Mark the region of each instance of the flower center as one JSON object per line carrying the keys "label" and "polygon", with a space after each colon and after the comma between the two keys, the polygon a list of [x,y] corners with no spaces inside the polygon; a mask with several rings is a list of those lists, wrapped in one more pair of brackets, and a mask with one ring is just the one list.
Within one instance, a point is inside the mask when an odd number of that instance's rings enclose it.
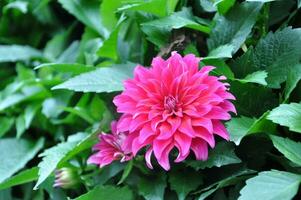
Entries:
{"label": "flower center", "polygon": [[164,101],[164,108],[169,111],[172,112],[177,110],[177,99],[174,97],[170,95],[169,96],[165,96]]}

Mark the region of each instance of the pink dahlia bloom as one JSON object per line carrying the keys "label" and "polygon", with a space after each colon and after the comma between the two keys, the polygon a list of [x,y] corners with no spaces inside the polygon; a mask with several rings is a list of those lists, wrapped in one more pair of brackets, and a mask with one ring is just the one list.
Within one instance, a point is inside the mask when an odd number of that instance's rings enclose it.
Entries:
{"label": "pink dahlia bloom", "polygon": [[112,134],[101,133],[99,136],[99,143],[96,144],[93,148],[93,150],[98,151],[88,159],[88,163],[91,163],[99,165],[101,167],[105,166],[111,163],[115,160],[119,160],[122,162],[130,160],[133,157],[131,151],[130,147],[124,145],[124,141],[126,138],[128,134],[127,134],[123,132],[118,132],[116,128],[118,123],[114,120],[111,124],[111,128]]}
{"label": "pink dahlia bloom", "polygon": [[235,108],[229,100],[235,100],[234,96],[228,92],[228,88],[229,84],[220,82],[226,79],[224,76],[218,77],[207,75],[214,67],[210,66],[206,66],[199,70],[198,68],[200,59],[191,54],[182,57],[174,51],[170,58],[165,60],[159,57],[153,59],[150,69],[141,66],[137,66],[134,72],[134,78],[126,80],[124,83],[125,89],[121,94],[115,97],[114,103],[117,107],[117,111],[123,114],[118,123],[118,130],[130,133],[124,143],[130,145],[134,156],[141,148],[147,147],[145,157],[148,167],[152,168],[151,161],[151,156],[153,153],[159,164],[166,170],[170,170],[169,158],[169,154],[173,148],[177,148],[178,154],[175,162],[181,162],[187,157],[192,149],[197,160],[206,160],[208,155],[208,150],[207,143],[212,149],[215,145],[214,133],[227,140],[229,139],[229,135],[221,121],[231,119],[229,112],[236,112]]}

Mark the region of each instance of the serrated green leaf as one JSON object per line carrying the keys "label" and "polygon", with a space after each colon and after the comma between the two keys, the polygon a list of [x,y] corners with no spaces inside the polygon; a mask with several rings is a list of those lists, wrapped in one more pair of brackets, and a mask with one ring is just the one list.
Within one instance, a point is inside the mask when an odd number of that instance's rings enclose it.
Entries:
{"label": "serrated green leaf", "polygon": [[280,124],[280,125],[289,127],[290,130],[293,131],[301,133],[301,104],[299,103],[293,103],[289,104],[282,104],[278,107],[272,110],[268,116],[267,117],[267,118],[275,123]]}
{"label": "serrated green leaf", "polygon": [[22,171],[16,175],[8,179],[1,183],[0,184],[0,190],[1,190],[26,183],[31,182],[37,179],[38,177],[38,167],[33,167],[33,168]]}
{"label": "serrated green leaf", "polygon": [[73,15],[79,20],[86,25],[92,29],[93,29],[99,33],[99,34],[105,38],[109,35],[108,30],[102,25],[100,13],[100,2],[97,0],[59,0],[59,1],[62,5],[69,13]]}
{"label": "serrated green leaf", "polygon": [[172,171],[169,175],[169,181],[171,189],[175,191],[177,193],[178,197],[179,200],[184,200],[187,195],[189,192],[194,190],[200,185],[203,183],[202,175],[199,173],[194,172],[193,170],[186,169],[182,171]]}
{"label": "serrated green leaf", "polygon": [[266,119],[270,112],[266,112],[258,119],[241,116],[240,118],[234,118],[230,121],[226,123],[227,129],[229,131],[230,137],[230,141],[232,141],[237,145],[239,145],[242,138],[246,136],[247,135],[262,132],[268,131],[269,133],[274,132],[275,132],[275,127],[273,123]]}
{"label": "serrated green leaf", "polygon": [[235,154],[234,151],[234,147],[231,143],[225,142],[219,142],[215,148],[209,151],[208,159],[205,161],[187,161],[188,166],[190,166],[197,170],[202,169],[214,167],[220,167],[226,165],[238,163],[242,162],[241,161]]}
{"label": "serrated green leaf", "polygon": [[134,69],[133,65],[129,64],[122,65],[118,65],[108,68],[109,67],[103,68],[97,69],[97,70],[82,74],[74,77],[61,84],[54,87],[53,89],[66,89],[73,90],[79,92],[98,92],[96,93],[105,92],[110,92],[119,91],[123,90],[123,86],[122,82],[127,79],[131,77]]}
{"label": "serrated green leaf", "polygon": [[0,182],[1,182],[8,178],[16,172],[24,167],[26,163],[32,159],[38,152],[43,146],[44,142],[44,139],[42,138],[35,142],[23,139],[8,138],[6,139],[1,139],[0,142],[0,153],[1,151],[0,158],[1,162],[0,169]]}
{"label": "serrated green leaf", "polygon": [[301,179],[301,176],[296,174],[291,173],[282,171],[273,170],[271,171],[265,171],[260,173],[256,177],[246,180],[246,186],[240,191],[241,197],[240,195],[239,200],[246,200],[261,199],[270,200],[274,199],[289,200],[293,198],[296,194],[298,190]]}
{"label": "serrated green leaf", "polygon": [[274,33],[270,32],[267,36],[261,39],[254,49],[250,48],[246,54],[239,58],[232,64],[234,72],[238,71],[241,76],[245,76],[250,73],[260,70],[264,70],[268,73],[267,82],[269,87],[276,88],[280,88],[280,83],[284,82],[287,78],[288,73],[293,70],[297,63],[298,64],[301,57],[301,28],[294,29],[288,27],[284,29]]}
{"label": "serrated green leaf", "polygon": [[0,62],[9,62],[24,61],[28,60],[32,58],[38,58],[42,57],[42,56],[41,52],[33,48],[28,46],[12,45],[0,45]]}
{"label": "serrated green leaf", "polygon": [[270,135],[270,139],[271,138],[274,145],[277,149],[279,151],[287,158],[291,161],[295,163],[300,166],[301,166],[301,144],[300,142],[296,142],[287,138],[284,138],[276,136]]}
{"label": "serrated green leaf", "polygon": [[153,176],[145,178],[141,178],[138,185],[138,190],[139,194],[143,196],[146,200],[159,200],[164,199],[164,192],[167,185],[166,179],[166,175],[162,174],[158,175],[160,176]]}
{"label": "serrated green leaf", "polygon": [[233,46],[232,55],[236,52],[244,42],[250,33],[252,28],[256,21],[256,18],[262,6],[262,3],[253,3],[245,2],[235,6],[224,16],[219,15],[215,19],[216,24],[210,34],[210,36],[207,42],[210,51],[224,45],[229,45]]}
{"label": "serrated green leaf", "polygon": [[73,200],[91,200],[96,199],[115,200],[121,199],[124,200],[132,200],[134,199],[132,191],[127,187],[117,187],[106,185],[108,186],[98,186],[93,189],[87,193],[78,197],[75,199]]}

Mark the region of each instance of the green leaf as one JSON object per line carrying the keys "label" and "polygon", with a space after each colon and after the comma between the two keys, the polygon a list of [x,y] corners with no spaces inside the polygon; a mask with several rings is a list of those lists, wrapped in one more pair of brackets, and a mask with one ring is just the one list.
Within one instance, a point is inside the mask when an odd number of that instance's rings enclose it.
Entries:
{"label": "green leaf", "polygon": [[274,1],[278,1],[276,0],[247,0],[245,1],[254,2],[260,2],[265,3]]}
{"label": "green leaf", "polygon": [[234,118],[230,121],[226,123],[227,129],[229,131],[230,135],[230,141],[232,141],[237,145],[239,145],[242,138],[246,136],[247,135],[266,131],[270,133],[275,131],[275,127],[273,123],[266,119],[269,114],[269,112],[265,112],[259,119],[250,118],[242,116],[243,117],[238,118]]}
{"label": "green leaf", "polygon": [[25,131],[26,130],[25,123],[25,118],[23,114],[22,114],[18,116],[16,120],[16,128],[17,132],[16,137],[19,138],[20,138]]}
{"label": "green leaf", "polygon": [[39,156],[43,157],[42,161],[38,164],[39,170],[39,177],[34,189],[37,189],[40,184],[44,182],[49,175],[62,163],[66,161],[78,153],[87,148],[87,144],[89,148],[91,143],[90,139],[92,139],[85,134],[83,133],[78,133],[73,135],[69,136],[67,141],[59,144],[48,149],[47,149],[41,154]]}
{"label": "green leaf", "polygon": [[98,50],[97,53],[98,56],[109,58],[113,60],[117,60],[118,56],[118,51],[117,46],[118,48],[118,42],[119,26],[115,28],[110,35],[107,40],[105,40]]}
{"label": "green leaf", "polygon": [[115,27],[117,24],[118,20],[116,16],[116,12],[118,8],[122,5],[123,0],[113,0],[115,1],[108,0],[104,0],[101,4],[100,11],[102,22],[105,27],[111,32]]}
{"label": "green leaf", "polygon": [[236,52],[244,42],[250,33],[252,28],[256,21],[257,16],[262,6],[262,3],[253,3],[245,2],[235,6],[224,16],[218,15],[215,19],[216,24],[210,33],[210,37],[207,41],[208,47],[210,51],[224,45],[229,45],[233,47],[232,55]]}
{"label": "green leaf", "polygon": [[167,41],[167,37],[169,36],[172,29],[177,29],[185,27],[200,31],[205,33],[209,33],[210,29],[208,23],[192,15],[191,10],[185,7],[181,10],[181,11],[173,13],[172,15],[162,18],[144,23],[142,23],[142,29],[146,34],[147,35],[149,40],[154,43],[160,47],[164,45]]}
{"label": "green leaf", "polygon": [[169,180],[170,186],[172,190],[176,191],[179,200],[184,200],[188,193],[194,190],[200,185],[203,183],[202,175],[199,173],[194,172],[193,170],[189,169],[186,168],[184,171],[172,171],[169,176]]}
{"label": "green leaf", "polygon": [[[272,109],[278,105],[279,103],[279,98],[276,93],[272,90],[261,85],[251,84],[244,84],[238,81],[234,81],[230,83],[231,85],[230,90],[232,93],[236,98],[237,99],[233,102],[239,114],[242,115],[250,117],[259,117],[265,112]],[[254,98],[254,94],[256,94],[256,98]]]}
{"label": "green leaf", "polygon": [[197,170],[202,169],[214,167],[220,167],[226,165],[238,163],[242,161],[235,155],[234,151],[234,147],[231,143],[227,142],[221,142],[217,144],[217,145],[214,149],[210,150],[207,161],[197,161],[195,160],[191,161],[187,161],[188,166],[190,166]]}
{"label": "green leaf", "polygon": [[[153,0],[147,1],[141,0],[135,1],[127,0],[129,1],[124,1],[125,5],[118,9],[118,11],[124,11],[129,10],[138,11],[142,11],[156,15],[160,17],[164,17],[172,13],[174,10],[178,2],[178,0],[168,0],[170,1],[162,0]],[[162,8],[163,9],[158,9],[158,8]],[[130,3],[133,2],[135,3]]]}
{"label": "green leaf", "polygon": [[3,99],[1,100],[0,105],[0,111],[4,110],[8,108],[16,105],[27,100],[37,98],[37,99],[46,97],[48,94],[46,90],[43,86],[39,85],[34,85],[32,86],[27,86],[23,87],[21,91],[13,94],[8,95]]}
{"label": "green leaf", "polygon": [[121,199],[124,200],[132,200],[134,199],[132,191],[127,187],[117,187],[106,185],[108,186],[98,186],[93,189],[87,193],[73,200],[91,200],[96,199],[115,200]]}
{"label": "green leaf", "polygon": [[284,101],[287,101],[291,93],[297,85],[298,83],[301,79],[301,64],[298,64],[293,67],[293,68],[288,74],[286,83],[284,93],[285,93],[284,97]]}
{"label": "green leaf", "polygon": [[301,6],[301,0],[298,0],[298,8],[300,8]]}
{"label": "green leaf", "polygon": [[270,135],[274,145],[277,149],[279,151],[287,158],[291,161],[295,163],[300,166],[301,166],[301,143],[297,142],[294,141],[287,138],[284,138],[276,136]]}
{"label": "green leaf", "polygon": [[234,49],[235,48],[231,45],[224,45],[217,47],[217,48],[210,51],[210,53],[202,60],[213,59],[226,58],[230,58],[232,57],[232,53]]}
{"label": "green leaf", "polygon": [[7,14],[5,13],[10,9],[16,9],[23,13],[24,14],[26,14],[28,10],[28,2],[22,1],[16,1],[12,2],[3,7],[3,13]]}
{"label": "green leaf", "polygon": [[298,190],[301,179],[301,176],[296,174],[291,173],[282,171],[273,170],[271,171],[265,171],[260,173],[256,177],[246,180],[246,186],[240,191],[241,197],[240,195],[239,200],[246,200],[261,199],[270,200],[274,199],[289,200],[293,198],[296,194]]}
{"label": "green leaf", "polygon": [[42,57],[42,56],[41,52],[33,48],[28,46],[12,45],[0,45],[0,62],[8,62],[25,61],[34,58],[38,58]]}
{"label": "green leaf", "polygon": [[164,192],[167,184],[166,181],[166,176],[165,174],[161,174],[158,176],[144,177],[140,179],[138,186],[138,190],[139,194],[143,196],[146,200],[159,200],[164,199]]}
{"label": "green leaf", "polygon": [[124,182],[127,177],[128,177],[131,172],[133,168],[133,160],[130,160],[127,164],[124,170],[121,178],[118,183],[118,185]]}
{"label": "green leaf", "polygon": [[0,167],[0,183],[3,181],[8,178],[16,172],[24,167],[26,163],[32,159],[44,145],[44,139],[42,138],[35,142],[23,139],[8,138],[6,139],[1,139],[0,142],[0,153],[1,151],[0,157],[1,163],[2,163]]}
{"label": "green leaf", "polygon": [[69,13],[73,15],[79,20],[86,25],[92,29],[93,29],[99,33],[99,34],[105,38],[109,35],[108,30],[102,25],[100,13],[100,2],[97,0],[59,0],[59,1],[62,5]]}
{"label": "green leaf", "polygon": [[5,117],[1,117],[0,120],[0,128],[1,126],[0,133],[0,139],[3,136],[10,130],[14,123],[14,118]]}
{"label": "green leaf", "polygon": [[217,9],[219,13],[225,15],[223,14],[227,13],[230,8],[234,5],[236,0],[217,0]]}
{"label": "green leaf", "polygon": [[54,70],[55,71],[62,73],[69,73],[73,75],[79,75],[79,74],[95,70],[96,69],[92,66],[75,63],[71,64],[65,63],[44,63],[46,64],[42,64],[36,67],[35,66],[35,70],[43,68],[49,68]]}
{"label": "green leaf", "polygon": [[[285,81],[290,71],[294,70],[296,68],[296,64],[298,64],[301,57],[301,29],[292,29],[290,26],[284,29],[274,33],[270,32],[266,37],[260,40],[255,48],[251,48],[241,57],[236,60],[233,65],[233,71],[240,71],[241,76],[244,76],[248,73],[254,72],[260,70],[264,70],[268,73],[267,82],[269,87],[275,88],[279,88],[281,83]],[[244,72],[241,72],[243,68]]]}
{"label": "green leaf", "polygon": [[0,190],[1,190],[15,186],[23,184],[34,181],[35,180],[38,178],[38,167],[33,167],[33,168],[25,170],[10,178],[6,180],[0,184]]}
{"label": "green leaf", "polygon": [[282,104],[278,107],[272,110],[268,116],[267,117],[267,118],[275,123],[279,124],[283,126],[287,126],[291,131],[293,131],[301,133],[301,103],[292,103],[290,104]]}
{"label": "green leaf", "polygon": [[208,24],[202,24],[198,23],[198,20],[192,14],[190,9],[184,7],[181,11],[173,13],[173,14],[167,17],[155,20],[148,22],[142,24],[142,26],[149,26],[155,28],[159,28],[164,27],[168,30],[177,29],[184,27],[190,28],[196,30],[207,33],[209,33],[210,29],[207,25]]}
{"label": "green leaf", "polygon": [[256,72],[249,74],[244,78],[242,79],[236,79],[239,81],[243,83],[257,83],[263,85],[267,85],[267,84],[266,80],[265,80],[268,76],[267,72],[263,71],[256,71]]}
{"label": "green leaf", "polygon": [[122,65],[117,65],[109,68],[109,67],[97,69],[97,70],[82,74],[74,77],[61,84],[54,87],[53,89],[66,89],[73,90],[79,92],[98,92],[96,93],[105,92],[110,92],[119,91],[123,90],[123,86],[122,82],[127,79],[131,77],[133,73],[133,69],[134,69],[132,64],[126,64]]}
{"label": "green leaf", "polygon": [[251,174],[255,172],[255,171],[247,169],[243,167],[244,168],[239,168],[239,170],[234,172],[230,172],[230,174],[225,178],[217,182],[212,184],[205,188],[201,190],[200,189],[201,194],[198,199],[199,200],[203,200],[207,199],[207,197],[214,193],[217,190],[221,188],[226,187],[231,185],[235,185],[243,180],[244,180]]}

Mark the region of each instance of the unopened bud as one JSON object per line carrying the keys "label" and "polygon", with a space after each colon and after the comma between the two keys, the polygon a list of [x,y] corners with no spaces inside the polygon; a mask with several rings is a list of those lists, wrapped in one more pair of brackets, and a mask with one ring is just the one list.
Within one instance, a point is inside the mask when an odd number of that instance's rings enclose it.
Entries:
{"label": "unopened bud", "polygon": [[79,174],[78,174],[77,170],[70,168],[64,167],[66,168],[57,169],[55,172],[55,181],[53,187],[60,187],[65,189],[69,189],[78,187],[81,181],[80,180]]}

